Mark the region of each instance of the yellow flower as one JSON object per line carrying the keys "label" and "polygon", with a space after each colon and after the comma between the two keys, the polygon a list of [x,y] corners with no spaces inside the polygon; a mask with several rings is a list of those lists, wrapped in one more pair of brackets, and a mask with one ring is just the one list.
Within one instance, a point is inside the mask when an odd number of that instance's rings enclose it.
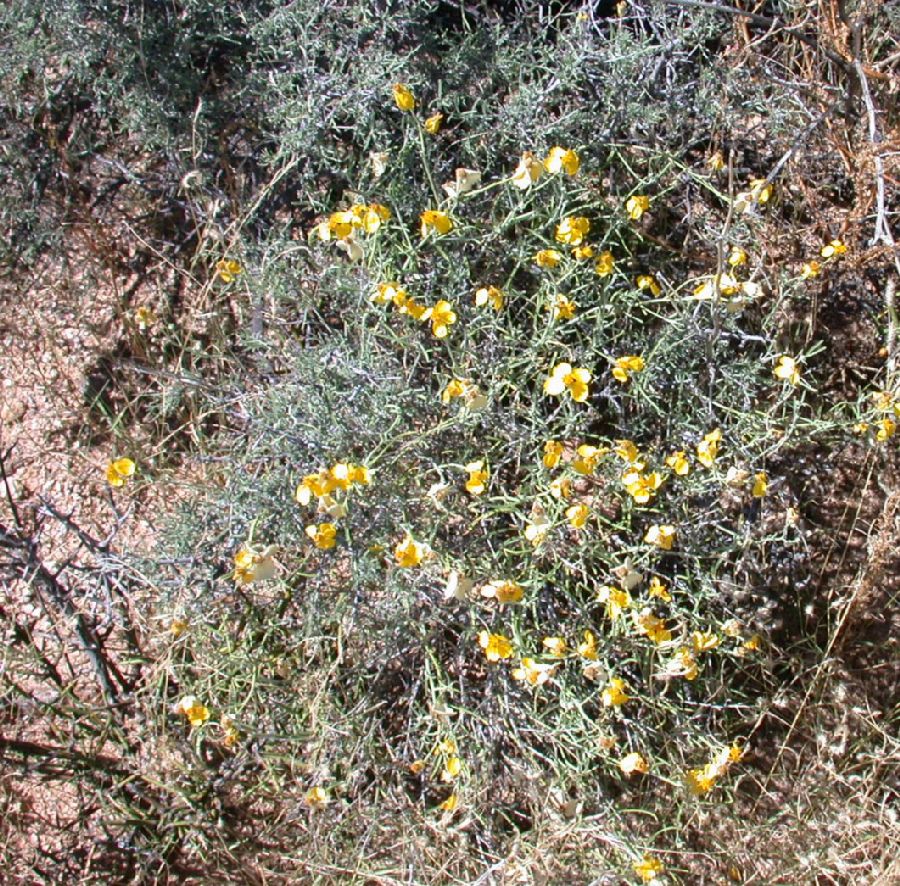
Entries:
{"label": "yellow flower", "polygon": [[716,773],[707,765],[701,768],[693,769],[689,770],[686,777],[688,786],[692,794],[699,796],[709,792],[714,788],[718,777]]}
{"label": "yellow flower", "polygon": [[644,538],[645,542],[652,544],[661,549],[667,551],[672,550],[676,536],[676,527],[669,525],[662,525],[654,524],[648,530]]}
{"label": "yellow flower", "polygon": [[666,869],[661,861],[649,855],[644,854],[642,860],[633,864],[633,868],[637,876],[639,876],[644,883],[651,883]]}
{"label": "yellow flower", "polygon": [[402,568],[410,568],[419,566],[426,557],[430,555],[430,549],[424,544],[416,541],[408,534],[396,547],[394,552],[398,565]]}
{"label": "yellow flower", "polygon": [[666,602],[671,602],[671,596],[667,589],[667,586],[657,576],[653,576],[648,587],[648,593],[650,597],[657,597]]}
{"label": "yellow flower", "polygon": [[534,257],[534,261],[539,267],[546,268],[554,268],[558,266],[563,256],[558,251],[548,249],[538,251]]}
{"label": "yellow flower", "polygon": [[665,679],[677,677],[683,677],[689,681],[693,681],[698,676],[699,670],[696,660],[690,650],[686,648],[681,648],[663,667],[657,677]]}
{"label": "yellow flower", "polygon": [[453,229],[453,223],[448,214],[439,210],[424,210],[420,216],[421,237],[427,236],[429,227],[433,227],[440,235],[444,235]]}
{"label": "yellow flower", "polygon": [[511,671],[511,677],[518,681],[523,681],[532,686],[540,686],[549,681],[554,674],[558,666],[554,664],[538,663],[532,658],[525,657],[521,661],[521,666]]}
{"label": "yellow flower", "polygon": [[773,373],[776,378],[789,382],[793,385],[797,385],[800,379],[800,370],[794,358],[787,355],[782,355],[778,359],[774,368]]}
{"label": "yellow flower", "polygon": [[171,623],[168,630],[176,640],[179,637],[187,631],[189,627],[189,623],[187,620],[180,618],[174,618]]}
{"label": "yellow flower", "polygon": [[581,403],[587,400],[589,392],[589,384],[592,377],[590,371],[585,368],[574,368],[568,363],[559,363],[552,371],[549,377],[545,380],[543,388],[545,393],[551,396],[561,396],[567,389],[575,402]]}
{"label": "yellow flower", "polygon": [[645,758],[640,754],[636,752],[631,752],[618,761],[618,766],[625,775],[630,776],[636,772],[638,773],[645,774],[649,771],[649,765]]}
{"label": "yellow flower", "polygon": [[124,486],[134,474],[136,469],[135,463],[127,457],[124,457],[111,461],[106,468],[106,478],[109,485],[116,488]]}
{"label": "yellow flower", "polygon": [[444,113],[438,112],[425,119],[423,126],[426,132],[432,135],[436,135],[440,131],[444,118]]}
{"label": "yellow flower", "polygon": [[552,469],[558,466],[561,460],[565,448],[561,442],[553,440],[548,440],[544,445],[543,463],[546,468]]}
{"label": "yellow flower", "polygon": [[569,298],[564,294],[558,293],[552,297],[552,302],[547,306],[552,313],[554,319],[573,319],[577,308],[577,303]]}
{"label": "yellow flower", "polygon": [[385,304],[392,303],[397,307],[403,306],[407,299],[407,293],[397,281],[391,281],[378,284],[374,293],[372,294],[371,299],[375,304]]}
{"label": "yellow flower", "polygon": [[721,638],[713,632],[709,631],[694,631],[692,635],[692,644],[695,651],[700,652],[711,650],[719,646],[721,642]]}
{"label": "yellow flower", "polygon": [[361,204],[357,204],[351,210],[353,214],[355,226],[361,228],[368,234],[373,234],[377,232],[383,223],[391,218],[391,213],[388,208],[380,204],[373,204],[367,205]]}
{"label": "yellow flower", "polygon": [[767,184],[764,179],[752,179],[750,182],[750,199],[761,205],[765,205],[771,198],[773,193],[773,188],[772,184]]}
{"label": "yellow flower", "polygon": [[240,738],[240,732],[232,717],[227,715],[223,715],[220,722],[220,726],[223,732],[223,737],[222,744],[229,749],[234,747],[238,742]]}
{"label": "yellow flower", "polygon": [[546,650],[548,655],[554,658],[561,658],[565,657],[568,651],[566,640],[563,637],[554,636],[543,638],[542,645]]}
{"label": "yellow flower", "polygon": [[484,467],[484,462],[480,460],[466,464],[465,470],[470,474],[464,486],[470,494],[477,496],[484,493],[489,477],[489,473]]}
{"label": "yellow flower", "polygon": [[437,338],[442,338],[446,337],[449,331],[449,327],[457,321],[457,314],[452,310],[452,304],[445,300],[439,300],[431,310],[430,318],[432,326],[432,335]]}
{"label": "yellow flower", "polygon": [[604,707],[618,707],[629,701],[631,697],[625,692],[626,684],[621,678],[611,678],[601,693],[601,700]]}
{"label": "yellow flower", "polygon": [[216,267],[216,272],[220,279],[225,283],[233,282],[236,277],[242,273],[243,269],[241,265],[238,261],[224,259],[217,262]]}
{"label": "yellow flower", "polygon": [[613,451],[617,456],[637,470],[642,470],[645,466],[640,456],[639,450],[632,441],[623,439],[616,441],[616,445]]}
{"label": "yellow flower", "polygon": [[467,408],[473,411],[479,411],[487,404],[487,400],[476,385],[466,380],[454,378],[447,385],[441,395],[442,402],[446,404],[453,398],[462,398]]}
{"label": "yellow flower", "polygon": [[523,598],[523,588],[515,581],[498,579],[490,582],[481,588],[480,592],[483,597],[496,599],[498,603],[505,604],[519,603]]}
{"label": "yellow flower", "polygon": [[588,444],[581,444],[576,451],[576,456],[572,462],[573,469],[578,473],[585,476],[592,474],[597,468],[601,458],[609,451],[605,448],[601,448]]}
{"label": "yellow flower", "polygon": [[876,392],[872,394],[873,408],[880,412],[889,411],[895,408],[895,394],[891,391],[886,390]]}
{"label": "yellow flower", "polygon": [[847,249],[846,245],[839,239],[835,239],[821,248],[820,253],[821,257],[827,259],[837,257],[846,253]]}
{"label": "yellow flower", "polygon": [[513,654],[513,646],[509,639],[502,635],[491,633],[484,630],[479,633],[478,638],[479,644],[484,651],[485,656],[488,661],[493,663],[511,658]]}
{"label": "yellow flower", "polygon": [[595,271],[598,276],[603,277],[610,275],[613,271],[615,266],[615,261],[612,253],[608,251],[604,251],[597,259],[594,266]]}
{"label": "yellow flower", "polygon": [[441,781],[445,782],[450,782],[456,779],[462,771],[462,759],[456,756],[451,756],[447,758],[443,771],[441,774]]}
{"label": "yellow flower", "polygon": [[309,504],[313,495],[321,499],[335,490],[336,486],[335,480],[331,472],[323,469],[317,473],[305,475],[298,485],[295,494],[295,501],[304,506]]}
{"label": "yellow flower", "polygon": [[439,806],[440,809],[447,812],[452,812],[458,807],[458,795],[455,793],[451,793]]}
{"label": "yellow flower", "polygon": [[711,468],[718,454],[719,443],[722,437],[720,429],[716,429],[706,434],[702,440],[697,444],[697,457],[699,462],[706,468]]}
{"label": "yellow flower", "polygon": [[582,503],[571,505],[565,512],[566,518],[572,528],[579,530],[584,528],[590,516],[590,509]]}
{"label": "yellow flower", "polygon": [[746,251],[742,248],[738,246],[732,246],[732,247],[727,259],[729,265],[736,267],[746,264],[748,257]]}
{"label": "yellow flower", "polygon": [[653,275],[639,275],[636,279],[636,285],[639,290],[648,290],[656,297],[660,296],[662,291],[659,284]]}
{"label": "yellow flower", "polygon": [[570,478],[565,476],[559,476],[550,482],[549,491],[553,497],[562,500],[566,500],[571,497],[572,489],[572,482]]}
{"label": "yellow flower", "polygon": [[314,810],[320,810],[326,807],[330,801],[327,792],[322,788],[318,786],[310,789],[305,796],[305,800],[308,806]]}
{"label": "yellow flower", "polygon": [[742,649],[748,651],[756,651],[760,648],[761,642],[761,638],[758,634],[754,634],[746,641],[742,645]]}
{"label": "yellow flower", "polygon": [[322,550],[333,549],[336,545],[336,535],[337,527],[332,523],[324,523],[317,525],[309,525],[305,527],[305,532],[316,547]]}
{"label": "yellow flower", "polygon": [[891,438],[896,433],[896,422],[888,416],[875,422],[874,425],[877,429],[876,434],[876,440],[880,442],[884,442]]}
{"label": "yellow flower", "polygon": [[500,289],[494,286],[489,286],[478,289],[475,294],[475,305],[481,307],[490,304],[495,311],[500,311],[504,305],[504,294]]}
{"label": "yellow flower", "polygon": [[821,266],[819,262],[815,260],[803,264],[800,273],[800,277],[804,280],[818,277],[821,271]]}
{"label": "yellow flower", "polygon": [[633,613],[633,619],[635,627],[640,634],[646,636],[657,645],[670,642],[672,638],[672,633],[666,626],[665,620],[656,616],[649,609],[645,609],[638,613]]}
{"label": "yellow flower", "polygon": [[631,374],[643,371],[645,364],[643,358],[637,355],[626,355],[615,360],[615,364],[612,370],[612,374],[615,379],[621,383],[627,383]]}
{"label": "yellow flower", "polygon": [[134,321],[142,332],[157,322],[157,317],[155,313],[151,308],[142,305],[136,308],[134,312]]}
{"label": "yellow flower", "polygon": [[395,83],[392,88],[393,96],[396,104],[399,109],[404,112],[410,112],[415,108],[416,102],[415,98],[411,90],[405,85],[401,83]]}
{"label": "yellow flower", "polygon": [[177,706],[178,711],[186,717],[192,727],[199,727],[209,719],[210,715],[209,709],[204,705],[193,695],[183,696]]}
{"label": "yellow flower", "polygon": [[512,180],[513,185],[522,190],[526,190],[539,179],[543,170],[542,164],[537,160],[532,152],[528,151],[523,153],[519,163],[513,175]]}
{"label": "yellow flower", "polygon": [[625,488],[638,504],[647,504],[655,495],[656,491],[660,488],[664,481],[663,477],[658,473],[642,474],[637,471],[628,471],[622,479]]}
{"label": "yellow flower", "polygon": [[540,546],[544,540],[550,528],[550,522],[542,508],[537,505],[532,508],[532,515],[524,530],[524,534],[527,539],[535,549]]}
{"label": "yellow flower", "polygon": [[577,647],[577,653],[582,657],[589,660],[597,660],[598,657],[596,645],[596,639],[593,633],[589,630],[583,631],[583,641]]}
{"label": "yellow flower", "polygon": [[251,548],[245,545],[240,548],[234,555],[235,570],[233,576],[234,581],[239,585],[243,585],[272,578],[276,570],[274,555],[277,548],[273,545],[261,550]]}
{"label": "yellow flower", "polygon": [[687,475],[690,470],[690,465],[684,450],[672,452],[665,460],[665,464],[673,470],[676,475],[683,476]]}
{"label": "yellow flower", "polygon": [[598,601],[606,604],[606,615],[613,621],[617,620],[624,610],[632,606],[632,599],[629,592],[613,586],[603,586],[598,590],[597,597]]}
{"label": "yellow flower", "polygon": [[557,227],[555,233],[555,239],[559,242],[571,246],[576,247],[581,245],[588,233],[590,228],[590,222],[586,217],[575,216],[564,218]]}
{"label": "yellow flower", "polygon": [[714,172],[721,171],[725,166],[725,162],[721,151],[717,150],[707,158],[706,164],[709,169]]}
{"label": "yellow flower", "polygon": [[635,221],[639,220],[645,212],[649,211],[650,205],[650,197],[643,195],[633,195],[626,200],[625,207],[630,218]]}
{"label": "yellow flower", "polygon": [[578,171],[580,167],[580,159],[577,153],[573,150],[555,146],[549,152],[544,162],[544,166],[547,172],[553,174],[557,174],[564,171],[570,176],[574,176]]}
{"label": "yellow flower", "polygon": [[578,260],[583,260],[592,258],[594,254],[593,246],[589,245],[584,245],[573,248],[572,253],[573,257]]}
{"label": "yellow flower", "polygon": [[761,498],[766,496],[768,489],[768,478],[766,472],[760,472],[755,475],[753,486],[751,491],[752,497]]}

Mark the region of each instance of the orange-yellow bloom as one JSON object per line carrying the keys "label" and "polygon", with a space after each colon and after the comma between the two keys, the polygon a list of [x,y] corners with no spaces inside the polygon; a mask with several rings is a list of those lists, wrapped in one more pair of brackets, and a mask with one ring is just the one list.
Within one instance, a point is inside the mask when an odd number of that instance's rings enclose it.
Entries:
{"label": "orange-yellow bloom", "polygon": [[615,261],[612,253],[608,251],[604,251],[597,259],[594,266],[595,271],[599,277],[605,277],[609,275],[613,272],[615,265]]}
{"label": "orange-yellow bloom", "polygon": [[405,84],[399,83],[395,83],[392,88],[393,96],[396,104],[399,109],[404,112],[409,112],[415,109],[416,101],[414,95],[410,89]]}
{"label": "orange-yellow bloom", "polygon": [[448,214],[439,210],[424,210],[420,216],[420,223],[421,235],[423,238],[427,236],[429,228],[434,228],[439,235],[444,235],[453,229],[453,223]]}
{"label": "orange-yellow bloom", "polygon": [[546,268],[553,268],[557,267],[562,259],[562,255],[558,251],[549,249],[539,251],[535,254],[534,261],[539,267]]}
{"label": "orange-yellow bloom", "polygon": [[436,135],[440,131],[444,118],[444,114],[440,112],[437,112],[430,116],[424,121],[423,126],[426,132],[432,135]]}
{"label": "orange-yellow bloom", "polygon": [[511,641],[502,635],[493,633],[483,630],[478,634],[478,641],[488,661],[493,663],[511,658],[514,650]]}
{"label": "orange-yellow bloom", "polygon": [[555,239],[559,242],[571,246],[576,247],[580,246],[588,234],[590,227],[590,222],[586,217],[576,216],[564,218],[556,228]]}
{"label": "orange-yellow bloom", "polygon": [[662,525],[654,524],[648,530],[644,538],[645,542],[652,544],[661,549],[668,551],[672,550],[675,540],[677,532],[675,527],[670,525]]}
{"label": "orange-yellow bloom", "polygon": [[411,535],[408,534],[395,548],[395,557],[400,568],[412,568],[420,565],[424,559],[430,555],[430,550],[426,544],[415,541]]}
{"label": "orange-yellow bloom", "polygon": [[529,151],[522,154],[520,161],[512,177],[512,181],[513,185],[521,190],[526,190],[539,179],[543,171],[543,167],[539,160],[536,159],[533,153]]}
{"label": "orange-yellow bloom", "polygon": [[554,319],[573,319],[577,308],[577,303],[564,294],[560,293],[554,295],[549,306]]}
{"label": "orange-yellow bloom", "polygon": [[646,367],[643,358],[638,355],[627,355],[616,359],[612,370],[612,374],[615,379],[621,383],[626,383],[629,379],[631,374],[641,372]]}
{"label": "orange-yellow bloom", "polygon": [[650,198],[645,195],[633,195],[627,199],[625,206],[627,212],[630,218],[635,221],[639,220],[645,212],[649,210],[650,206]]}
{"label": "orange-yellow bloom", "polygon": [[478,289],[475,294],[475,305],[481,307],[490,304],[495,311],[499,311],[503,308],[504,302],[504,294],[500,289],[494,286],[489,286]]}
{"label": "orange-yellow bloom", "polygon": [[631,698],[625,690],[627,686],[622,679],[613,677],[609,680],[605,688],[602,690],[601,697],[602,704],[606,707],[618,707],[626,703]]}
{"label": "orange-yellow bloom", "polygon": [[127,457],[124,457],[111,461],[106,468],[106,478],[109,485],[116,488],[124,486],[134,474],[136,469],[135,463]]}
{"label": "orange-yellow bloom", "polygon": [[210,715],[209,709],[204,705],[193,695],[189,695],[182,698],[179,702],[177,706],[178,711],[186,717],[192,727],[199,727],[209,719]]}
{"label": "orange-yellow bloom", "polygon": [[544,162],[544,167],[548,173],[557,174],[563,171],[570,176],[574,176],[578,171],[580,167],[580,159],[577,153],[573,150],[555,146],[550,151]]}
{"label": "orange-yellow bloom", "polygon": [[544,382],[544,392],[551,396],[560,396],[567,389],[575,402],[581,403],[587,400],[589,392],[589,384],[592,377],[590,371],[585,368],[574,368],[568,363],[559,363],[552,371],[550,375]]}

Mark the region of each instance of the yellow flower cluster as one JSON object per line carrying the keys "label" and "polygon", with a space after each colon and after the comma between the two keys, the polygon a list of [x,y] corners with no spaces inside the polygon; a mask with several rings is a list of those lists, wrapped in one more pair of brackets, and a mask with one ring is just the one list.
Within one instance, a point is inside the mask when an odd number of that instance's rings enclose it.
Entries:
{"label": "yellow flower cluster", "polygon": [[445,387],[441,395],[441,399],[444,404],[449,404],[452,399],[460,397],[466,408],[473,412],[479,412],[487,406],[487,398],[480,391],[478,386],[467,380],[454,378]]}
{"label": "yellow flower cluster", "polygon": [[271,546],[261,549],[245,544],[234,554],[234,568],[233,579],[239,585],[244,585],[273,578],[276,571],[276,563],[274,556],[277,550],[275,546]]}
{"label": "yellow flower cluster", "polygon": [[232,259],[223,259],[218,261],[215,267],[217,276],[225,283],[232,283],[243,271],[241,264],[237,261]]}
{"label": "yellow flower cluster", "polygon": [[528,151],[523,153],[511,180],[513,185],[521,190],[526,190],[536,183],[544,171],[551,174],[558,174],[564,172],[570,176],[576,175],[580,167],[580,159],[574,150],[554,146],[542,163],[532,152]]}
{"label": "yellow flower cluster", "polygon": [[714,755],[713,759],[702,767],[689,770],[687,774],[687,782],[690,789],[695,795],[701,795],[710,792],[721,778],[726,774],[733,764],[739,761],[743,756],[746,750],[733,743],[730,747],[723,748]]}
{"label": "yellow flower cluster", "polygon": [[[295,500],[302,506],[308,506],[314,497],[317,501],[317,513],[325,514],[334,520],[340,519],[347,514],[346,500],[335,494],[345,494],[355,486],[367,486],[370,482],[370,472],[367,467],[338,461],[331,469],[322,468],[316,473],[308,474],[302,478],[295,491]],[[328,550],[335,547],[337,528],[332,521],[317,525],[313,524],[306,526],[305,532],[316,547],[323,550]]]}
{"label": "yellow flower cluster", "polygon": [[450,302],[442,299],[432,306],[423,305],[410,296],[402,285],[396,281],[389,281],[378,284],[371,298],[373,303],[381,305],[392,304],[398,313],[407,315],[419,322],[431,322],[433,337],[443,338],[448,335],[450,326],[457,322],[457,316]]}
{"label": "yellow flower cluster", "polygon": [[346,210],[338,211],[331,214],[328,219],[320,222],[313,228],[313,232],[322,242],[336,241],[352,261],[360,261],[364,253],[357,238],[358,234],[375,234],[392,215],[390,210],[384,205],[376,203],[367,204],[359,203]]}
{"label": "yellow flower cluster", "polygon": [[111,461],[107,466],[106,471],[106,478],[109,485],[116,488],[119,488],[125,485],[135,473],[136,467],[135,463],[129,458],[125,457]]}
{"label": "yellow flower cluster", "polygon": [[550,375],[544,382],[544,392],[551,396],[561,396],[567,389],[575,402],[580,403],[587,401],[589,391],[589,384],[592,377],[590,371],[585,368],[574,368],[568,363],[560,363],[554,367]]}

